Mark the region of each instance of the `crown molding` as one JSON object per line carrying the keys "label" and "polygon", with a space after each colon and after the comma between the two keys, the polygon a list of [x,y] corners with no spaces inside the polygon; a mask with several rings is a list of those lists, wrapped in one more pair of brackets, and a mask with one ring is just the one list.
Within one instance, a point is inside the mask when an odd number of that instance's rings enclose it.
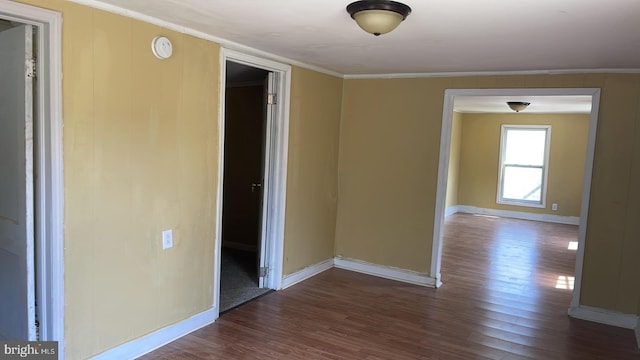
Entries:
{"label": "crown molding", "polygon": [[551,75],[574,74],[633,74],[640,73],[640,68],[612,69],[608,68],[602,69],[562,69],[540,70],[508,71],[434,72],[412,73],[357,74],[344,74],[318,66],[309,64],[250,47],[242,44],[187,27],[156,18],[145,14],[95,0],[68,0],[75,3],[124,16],[182,33],[217,43],[224,48],[296,66],[328,75],[345,79],[388,79],[421,78],[456,77],[487,76],[528,75]]}
{"label": "crown molding", "polygon": [[376,74],[347,74],[343,75],[343,79],[388,79],[411,78],[426,78],[449,77],[493,76],[522,75],[552,75],[575,74],[633,74],[640,73],[640,68],[631,68],[627,69],[568,69],[546,70],[503,71],[488,71],[466,72],[445,72],[423,73],[398,73]]}
{"label": "crown molding", "polygon": [[343,78],[343,74],[317,66],[305,63],[284,57],[260,50],[229,40],[181,25],[176,24],[151,16],[135,11],[129,10],[124,8],[94,0],[68,0],[74,3],[105,11],[148,23],[178,32],[213,42],[217,43],[224,48],[237,51],[256,56],[304,68],[336,77]]}

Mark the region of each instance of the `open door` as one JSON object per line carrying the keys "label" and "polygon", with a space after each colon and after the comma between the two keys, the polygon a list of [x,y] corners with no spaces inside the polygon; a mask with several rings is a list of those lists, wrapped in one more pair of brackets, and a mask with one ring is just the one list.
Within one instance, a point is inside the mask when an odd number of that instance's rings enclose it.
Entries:
{"label": "open door", "polygon": [[[277,75],[272,71],[267,74],[265,90],[266,92],[266,107],[264,123],[262,153],[262,166],[262,190],[269,189],[269,177],[268,175],[270,167],[269,163],[272,134],[272,129],[276,112],[277,96],[276,90],[277,88]],[[269,266],[268,262],[269,256],[268,252],[269,246],[266,235],[268,207],[269,201],[269,191],[262,191],[262,200],[260,206],[260,225],[259,244],[260,244],[258,257],[259,281],[259,287],[263,288],[267,286],[269,274]]]}
{"label": "open door", "polygon": [[33,86],[32,57],[33,45],[32,28],[28,25],[22,25],[0,32],[0,129],[0,228],[0,340],[36,340],[35,311],[34,244],[34,217],[33,154]]}
{"label": "open door", "polygon": [[[214,282],[214,305],[220,314],[234,306],[234,288],[242,287],[243,303],[269,291],[282,289],[283,251],[289,129],[288,114],[291,66],[222,48],[221,85],[221,102],[224,106],[220,119],[219,143],[221,147],[219,157],[219,178],[217,202],[218,213],[216,231],[217,249]],[[235,149],[234,140],[235,126],[244,122],[232,119],[234,112],[250,109],[256,109],[251,118],[255,121],[241,127],[250,127],[255,131],[250,135],[242,135],[237,143],[244,150],[251,148],[258,161],[248,161],[233,155]],[[244,225],[237,226],[239,216],[248,219],[248,211],[253,212],[254,206],[244,206],[232,199],[233,195],[248,192],[255,201],[256,215],[250,238],[258,240],[252,248],[248,243],[238,243],[239,236],[233,236],[237,229],[243,230]],[[257,273],[249,273],[252,286],[247,282],[235,280],[228,275],[233,270],[230,255],[235,251],[254,252],[249,260],[251,269],[258,269]],[[256,108],[249,105],[250,96],[237,97],[240,86],[256,89]],[[248,181],[234,178],[235,166],[246,173],[250,168],[252,176]],[[253,164],[257,165],[253,173]],[[261,128],[259,135],[256,129]]]}
{"label": "open door", "polygon": [[220,308],[222,312],[263,294],[268,290],[268,255],[265,249],[270,249],[266,229],[269,216],[264,214],[269,210],[270,196],[267,190],[268,178],[267,147],[269,143],[269,127],[272,122],[271,115],[274,99],[268,89],[270,71],[264,69],[226,60],[224,103],[224,132],[223,137],[224,151],[222,197],[222,231],[220,255]]}

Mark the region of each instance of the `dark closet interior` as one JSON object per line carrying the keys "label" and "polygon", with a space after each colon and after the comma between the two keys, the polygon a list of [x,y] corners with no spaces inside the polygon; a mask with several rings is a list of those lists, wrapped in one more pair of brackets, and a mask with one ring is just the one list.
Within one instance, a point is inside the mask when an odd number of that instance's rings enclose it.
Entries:
{"label": "dark closet interior", "polygon": [[228,61],[226,65],[224,166],[223,191],[222,240],[220,292],[220,313],[231,310],[269,291],[269,289],[259,287],[259,267],[261,243],[261,220],[263,187],[267,81],[268,71]]}

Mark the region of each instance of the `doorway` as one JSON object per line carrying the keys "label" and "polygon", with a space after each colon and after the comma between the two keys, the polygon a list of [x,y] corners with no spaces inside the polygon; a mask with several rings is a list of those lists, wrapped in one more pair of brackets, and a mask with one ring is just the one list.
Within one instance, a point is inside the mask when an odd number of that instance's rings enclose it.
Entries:
{"label": "doorway", "polygon": [[441,133],[441,139],[436,200],[436,207],[434,223],[434,232],[430,276],[436,280],[437,287],[441,285],[441,274],[443,233],[445,213],[446,193],[447,188],[453,117],[453,107],[456,96],[505,96],[509,97],[544,96],[586,96],[590,97],[591,110],[590,115],[586,157],[584,167],[583,185],[580,208],[577,251],[575,264],[574,285],[570,307],[570,312],[578,307],[580,300],[580,293],[584,252],[584,245],[586,234],[587,219],[595,143],[595,137],[597,125],[600,89],[588,88],[581,88],[565,89],[560,88],[556,89],[449,89],[445,91],[445,95]]}
{"label": "doorway", "polygon": [[[13,96],[12,100],[4,102],[0,123],[3,128],[2,153],[14,159],[3,159],[3,168],[15,170],[4,172],[1,181],[2,236],[3,274],[1,289],[3,308],[12,314],[9,318],[2,316],[3,337],[16,340],[28,340],[59,341],[59,355],[64,357],[63,224],[62,128],[61,99],[61,13],[12,2],[0,2],[0,15],[2,31],[3,85],[7,84],[10,77],[15,80],[9,92],[4,92],[2,97]],[[13,67],[8,64],[16,59],[20,60]],[[37,60],[31,61],[28,48]],[[13,271],[10,266],[14,266],[20,271]],[[8,54],[15,52],[15,59]]]}
{"label": "doorway", "polygon": [[0,159],[0,166],[4,174],[0,180],[0,251],[0,301],[3,305],[0,309],[0,339],[9,340],[37,340],[38,327],[35,267],[35,247],[34,228],[36,219],[34,215],[34,150],[33,137],[35,116],[33,96],[35,83],[33,72],[29,69],[25,72],[25,63],[34,58],[34,38],[36,29],[29,25],[0,19],[0,46],[3,50],[0,54],[0,77],[3,81],[0,91],[0,151],[3,155]]}
{"label": "doorway", "polygon": [[220,286],[220,312],[228,311],[269,291],[260,281],[261,255],[262,242],[263,196],[266,130],[269,90],[269,78],[272,72],[227,60],[226,64],[224,167],[223,189],[222,236]]}
{"label": "doorway", "polygon": [[281,289],[282,268],[288,127],[288,111],[290,80],[290,66],[229,50],[222,49],[221,79],[220,156],[220,168],[218,190],[218,219],[216,231],[216,251],[214,295],[215,306],[219,315],[271,290]]}

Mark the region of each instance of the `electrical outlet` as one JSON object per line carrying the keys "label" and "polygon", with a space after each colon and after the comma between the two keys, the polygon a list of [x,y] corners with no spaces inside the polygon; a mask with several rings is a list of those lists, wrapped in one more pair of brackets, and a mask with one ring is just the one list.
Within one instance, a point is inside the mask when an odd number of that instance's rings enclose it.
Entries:
{"label": "electrical outlet", "polygon": [[172,230],[170,229],[162,232],[162,244],[163,250],[173,247],[173,243]]}
{"label": "electrical outlet", "polygon": [[553,203],[552,206],[552,211],[557,211],[558,209],[558,205],[557,203]]}

